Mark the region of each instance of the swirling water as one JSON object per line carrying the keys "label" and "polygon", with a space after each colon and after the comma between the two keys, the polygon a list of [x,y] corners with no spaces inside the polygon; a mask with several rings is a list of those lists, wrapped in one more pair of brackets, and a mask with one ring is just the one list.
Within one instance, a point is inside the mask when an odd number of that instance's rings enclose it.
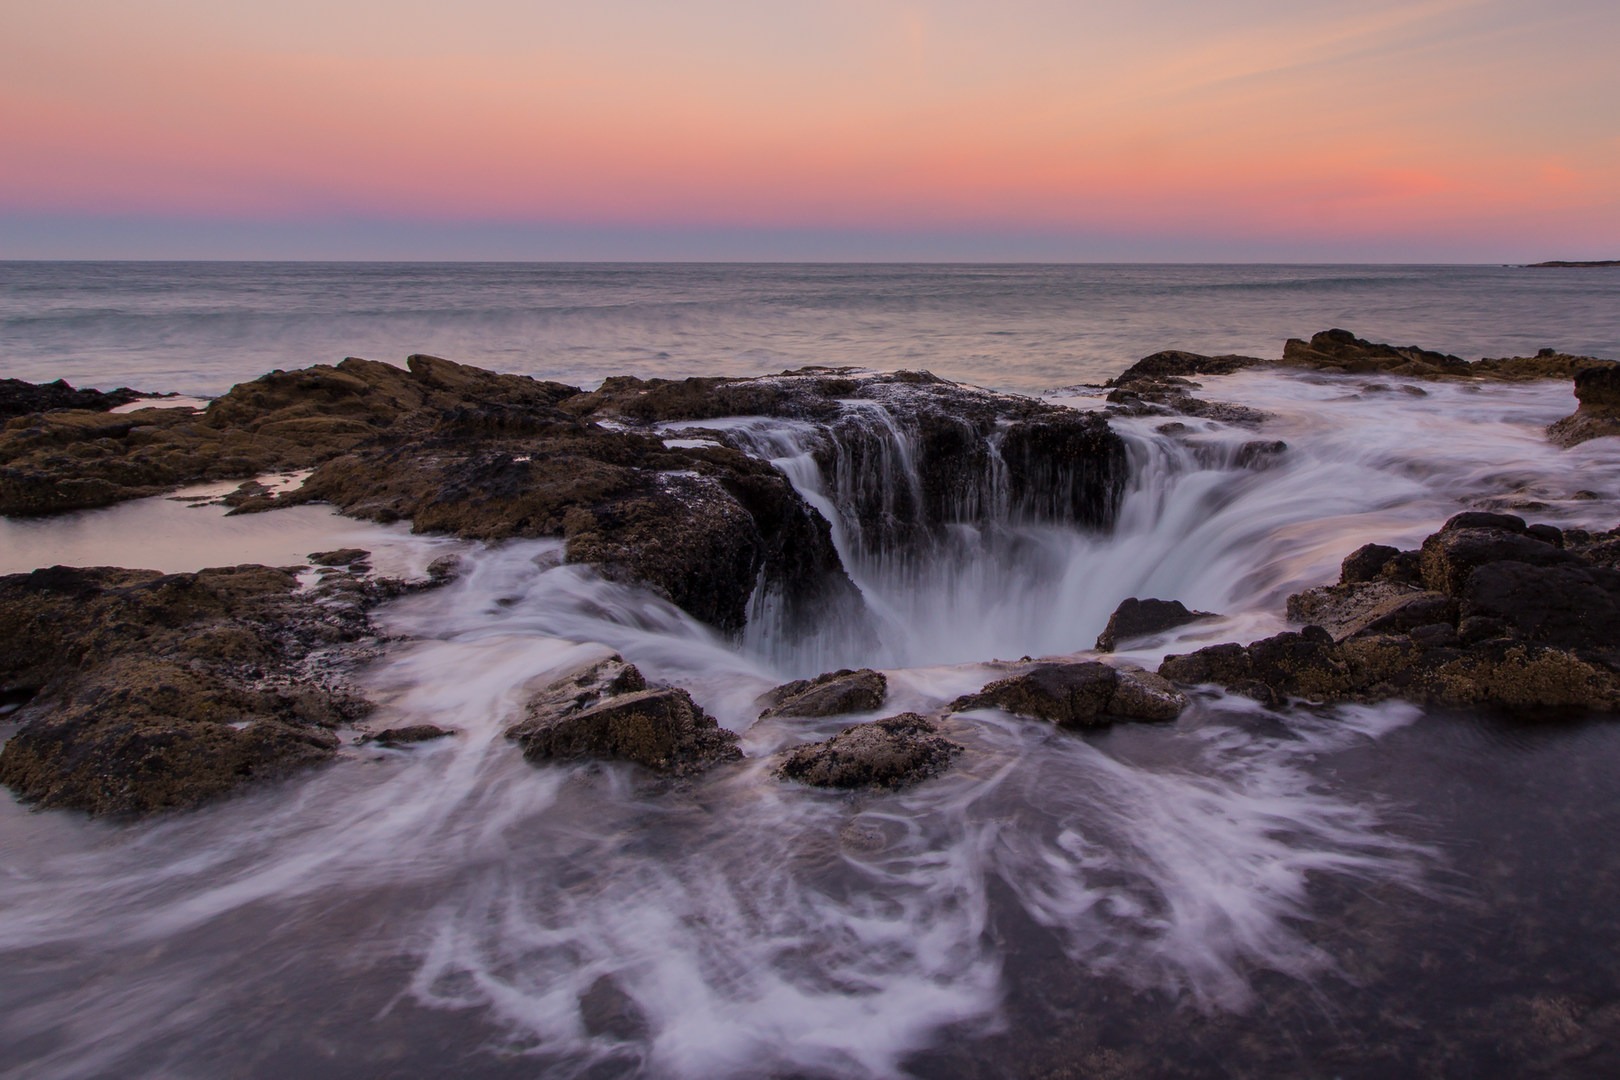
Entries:
{"label": "swirling water", "polygon": [[[1240,698],[1203,696],[1178,723],[1077,736],[987,710],[949,718],[948,733],[968,750],[949,774],[900,795],[833,795],[781,785],[768,775],[768,755],[849,721],[755,720],[754,697],[781,679],[843,663],[881,663],[892,682],[888,711],[933,711],[998,674],[995,658],[1083,652],[1125,595],[1172,596],[1225,616],[1121,655],[1150,668],[1165,653],[1279,630],[1283,596],[1332,577],[1342,555],[1367,540],[1410,544],[1462,506],[1499,505],[1564,525],[1612,527],[1620,499],[1620,439],[1555,451],[1538,433],[1573,405],[1567,384],[1401,389],[1400,382],[1249,372],[1207,381],[1206,395],[1271,411],[1263,436],[1289,445],[1266,469],[1239,468],[1233,449],[1255,433],[1197,420],[1190,438],[1167,438],[1148,420],[1119,421],[1133,470],[1117,527],[1108,532],[1022,524],[960,533],[938,567],[895,563],[843,534],[839,544],[881,630],[870,644],[836,626],[791,646],[757,631],[727,640],[653,596],[560,563],[554,541],[469,546],[300,512],[273,542],[293,546],[334,529],[405,573],[454,546],[470,568],[455,584],[392,604],[380,616],[401,641],[364,675],[387,723],[429,721],[460,729],[457,739],[404,752],[350,746],[333,767],[187,815],[116,826],[0,805],[0,1067],[7,1075],[948,1076],[1552,1071],[1601,1075],[1615,1063],[1615,933],[1603,913],[1615,884],[1620,736],[1604,725],[1518,729],[1467,717],[1426,717],[1410,707],[1269,710]],[[533,768],[501,737],[532,685],[610,649],[692,694],[725,725],[741,732],[748,761],[691,783],[657,784],[624,767]],[[35,525],[21,566],[69,533],[87,561],[114,561],[131,527],[192,536],[175,559],[234,562],[236,520],[160,500]],[[807,467],[790,426],[737,421],[810,497],[837,518],[835,487]],[[1097,397],[1069,390],[1051,400],[1092,409]]]}

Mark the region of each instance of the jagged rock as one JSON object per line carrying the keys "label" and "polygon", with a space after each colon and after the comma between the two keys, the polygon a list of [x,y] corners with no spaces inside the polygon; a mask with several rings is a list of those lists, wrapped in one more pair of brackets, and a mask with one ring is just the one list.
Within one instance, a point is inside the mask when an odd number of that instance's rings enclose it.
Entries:
{"label": "jagged rock", "polygon": [[108,392],[75,388],[62,379],[46,384],[35,384],[12,378],[2,378],[0,382],[0,421],[36,413],[66,409],[104,412],[140,399],[163,396],[122,387]]}
{"label": "jagged rock", "polygon": [[1400,554],[1399,550],[1391,546],[1378,544],[1367,544],[1357,549],[1344,559],[1341,565],[1340,585],[1352,584],[1371,581],[1379,577],[1387,565]]}
{"label": "jagged rock", "polygon": [[953,711],[995,707],[1019,715],[1051,721],[1061,727],[1081,728],[1105,725],[1117,719],[1174,720],[1186,705],[1186,699],[1172,687],[1148,673],[1122,671],[1097,661],[1039,664],[1024,673],[988,684],[977,693],[960,697],[950,705]]}
{"label": "jagged rock", "polygon": [[774,688],[758,699],[765,707],[760,718],[776,716],[818,717],[872,711],[881,708],[887,696],[887,679],[882,673],[871,669],[843,669],[821,675],[809,680],[798,680]]}
{"label": "jagged rock", "polygon": [[307,557],[313,565],[326,567],[347,567],[370,560],[370,552],[364,549],[354,548],[344,548],[330,551],[310,553]]}
{"label": "jagged rock", "polygon": [[1594,438],[1620,435],[1620,365],[1610,364],[1589,367],[1576,373],[1574,377],[1574,391],[1578,404],[1576,413],[1556,422],[1548,428],[1548,436],[1557,445],[1569,447]]}
{"label": "jagged rock", "polygon": [[371,705],[334,674],[345,649],[364,649],[377,635],[365,611],[398,588],[366,579],[300,593],[295,574],[263,566],[239,566],[175,575],[143,570],[56,567],[0,579],[0,696],[24,703],[15,715],[21,726],[0,751],[0,781],[39,806],[83,809],[93,813],[139,813],[193,805],[254,782],[328,759],[339,743],[329,728],[364,716]]}
{"label": "jagged rock", "polygon": [[1285,344],[1282,362],[1286,366],[1302,367],[1345,373],[1386,372],[1399,375],[1462,375],[1468,372],[1468,362],[1457,357],[1412,346],[1393,346],[1366,341],[1343,329],[1331,329],[1314,334],[1308,343],[1299,339],[1289,339]]}
{"label": "jagged rock", "polygon": [[1120,386],[1142,379],[1163,379],[1167,377],[1184,377],[1202,375],[1223,375],[1268,362],[1259,358],[1229,354],[1210,356],[1177,350],[1167,350],[1154,353],[1141,359],[1105,385]]}
{"label": "jagged rock", "polygon": [[589,759],[631,761],[664,775],[692,775],[720,762],[741,759],[735,734],[721,727],[680,688],[648,689],[639,670],[615,655],[583,666],[554,681],[535,693],[527,703],[525,719],[507,730],[507,737],[519,743],[528,761]]}
{"label": "jagged rock", "polygon": [[775,772],[781,778],[819,787],[842,788],[878,787],[892,789],[905,787],[943,772],[964,748],[940,735],[936,724],[914,712],[851,726],[826,741],[798,747],[782,755]]}
{"label": "jagged rock", "polygon": [[1399,633],[1436,623],[1456,624],[1458,616],[1457,600],[1440,593],[1381,579],[1375,579],[1313,589],[1288,597],[1286,613],[1291,622],[1324,627],[1337,641],[1367,633]]}
{"label": "jagged rock", "polygon": [[[1288,600],[1291,619],[1321,623],[1242,646],[1232,642],[1165,659],[1159,674],[1180,683],[1214,683],[1272,702],[1291,695],[1323,701],[1374,700],[1393,697],[1450,705],[1489,706],[1516,710],[1580,709],[1610,712],[1620,709],[1620,571],[1596,559],[1611,541],[1608,537],[1532,526],[1515,516],[1472,512],[1458,515],[1425,541],[1420,564],[1426,591],[1390,578],[1385,572],[1400,560],[1386,559],[1374,580],[1353,580],[1295,595]],[[1358,578],[1381,554],[1347,563],[1345,578]]]}
{"label": "jagged rock", "polygon": [[1213,613],[1189,610],[1180,601],[1153,599],[1140,599],[1132,597],[1125,600],[1117,607],[1096,643],[1096,648],[1101,651],[1113,651],[1119,642],[1157,634],[1181,626],[1220,617]]}

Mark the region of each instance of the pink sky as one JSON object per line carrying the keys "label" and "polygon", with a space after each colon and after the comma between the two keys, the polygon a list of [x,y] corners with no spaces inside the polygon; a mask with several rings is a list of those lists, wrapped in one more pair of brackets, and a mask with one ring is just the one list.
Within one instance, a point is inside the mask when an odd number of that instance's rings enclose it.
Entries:
{"label": "pink sky", "polygon": [[864,253],[932,234],[1016,257],[1021,238],[1042,237],[1045,257],[1072,236],[1072,257],[1166,256],[1272,251],[1306,258],[1515,259],[1620,255],[1620,5],[1579,0],[1449,0],[1396,4],[1253,0],[1218,3],[847,3],[831,0],[798,8],[713,0],[550,4],[473,0],[455,6],[413,2],[235,4],[197,0],[10,5],[0,43],[0,255],[139,255],[139,250],[93,251],[99,222],[112,248],[189,221],[201,247],[252,244],[240,227],[278,226],[339,256],[344,222],[391,223],[408,255],[413,229],[432,229],[434,255],[477,257],[490,224],[535,227],[533,258],[582,255],[548,250],[545,227],[567,228],[589,255],[591,229],[633,237],[636,230],[779,238],[740,255],[794,257],[792,235],[876,236]]}

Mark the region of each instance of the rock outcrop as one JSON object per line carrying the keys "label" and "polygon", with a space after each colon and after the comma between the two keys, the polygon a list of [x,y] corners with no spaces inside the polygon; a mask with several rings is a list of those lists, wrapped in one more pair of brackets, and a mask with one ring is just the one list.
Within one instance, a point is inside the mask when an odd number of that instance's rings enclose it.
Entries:
{"label": "rock outcrop", "polygon": [[1611,361],[1562,353],[1550,348],[1540,350],[1535,356],[1492,358],[1471,362],[1455,356],[1413,346],[1394,346],[1365,340],[1344,329],[1332,329],[1315,334],[1308,342],[1290,338],[1285,344],[1281,365],[1342,374],[1378,373],[1424,379],[1466,378],[1511,381],[1573,377],[1588,369],[1612,366]]}
{"label": "rock outcrop", "polygon": [[1395,697],[1446,705],[1481,705],[1519,711],[1558,709],[1613,711],[1620,709],[1620,571],[1614,564],[1620,533],[1568,534],[1509,515],[1472,512],[1457,515],[1413,553],[1380,546],[1360,548],[1345,560],[1339,584],[1295,594],[1289,601],[1289,617],[1311,625],[1243,646],[1232,642],[1165,659],[1159,674],[1180,683],[1216,683],[1270,702],[1296,696],[1321,701],[1367,701]]}
{"label": "rock outcrop", "polygon": [[36,413],[65,409],[103,412],[142,399],[160,396],[122,387],[107,392],[75,388],[62,379],[46,384],[35,384],[12,378],[2,378],[0,382],[0,420]]}
{"label": "rock outcrop", "polygon": [[1620,365],[1610,364],[1586,368],[1574,376],[1574,392],[1579,404],[1575,413],[1548,427],[1548,436],[1556,444],[1567,447],[1595,438],[1620,435]]}
{"label": "rock outcrop", "polygon": [[775,771],[779,777],[813,786],[844,789],[870,787],[900,789],[944,772],[964,748],[940,735],[937,724],[914,712],[851,726],[826,741],[801,746],[783,754]]}
{"label": "rock outcrop", "polygon": [[776,687],[760,697],[759,704],[765,705],[760,718],[775,716],[819,717],[880,709],[887,697],[887,679],[882,673],[871,669],[843,669],[806,680],[799,680]]}
{"label": "rock outcrop", "polygon": [[953,711],[995,707],[1018,715],[1051,721],[1062,728],[1083,728],[1104,726],[1118,720],[1170,721],[1176,719],[1187,704],[1186,698],[1166,681],[1148,672],[1124,671],[1099,662],[1040,663],[1024,673],[989,683],[977,693],[957,698],[950,706]]}
{"label": "rock outcrop", "polygon": [[524,720],[508,729],[507,737],[519,743],[526,759],[535,762],[588,759],[629,761],[666,776],[690,776],[719,763],[741,759],[735,734],[721,727],[681,688],[649,688],[639,670],[616,656],[580,668],[547,685],[529,699]]}
{"label": "rock outcrop", "polygon": [[0,781],[37,806],[81,809],[96,814],[129,814],[192,806],[247,784],[329,759],[340,742],[331,729],[362,717],[371,706],[336,676],[340,662],[368,654],[377,635],[366,610],[402,587],[340,574],[303,593],[292,571],[248,565],[173,575],[144,570],[56,567],[0,579],[0,696],[23,704],[15,715],[21,726],[0,751]]}
{"label": "rock outcrop", "polygon": [[1213,613],[1189,610],[1180,602],[1150,598],[1142,599],[1131,597],[1122,602],[1111,616],[1105,628],[1096,641],[1098,651],[1112,652],[1120,642],[1160,634],[1178,627],[1220,617]]}

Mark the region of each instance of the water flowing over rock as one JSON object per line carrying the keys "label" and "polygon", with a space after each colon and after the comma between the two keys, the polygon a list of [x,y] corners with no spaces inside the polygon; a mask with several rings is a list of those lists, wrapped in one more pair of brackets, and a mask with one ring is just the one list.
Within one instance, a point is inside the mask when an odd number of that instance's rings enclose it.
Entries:
{"label": "water flowing over rock", "polygon": [[692,700],[688,692],[679,688],[648,688],[639,670],[616,656],[586,666],[549,684],[529,699],[524,720],[508,729],[507,737],[519,743],[526,758],[533,762],[585,759],[630,761],[663,775],[682,776],[698,773],[718,763],[741,759],[735,734],[722,728]]}
{"label": "water flowing over rock", "polygon": [[[1339,584],[1294,595],[1287,604],[1290,618],[1314,624],[1243,646],[1225,643],[1164,660],[1159,674],[1181,683],[1216,683],[1270,702],[1293,696],[1323,701],[1374,700],[1396,697],[1448,705],[1483,705],[1512,710],[1579,709],[1609,712],[1620,708],[1620,572],[1607,562],[1616,534],[1575,535],[1503,514],[1469,512],[1454,516],[1416,552],[1387,557],[1384,550],[1360,549],[1346,560]],[[1420,579],[1385,571],[1416,563]],[[1366,577],[1373,562],[1381,564],[1377,577]]]}
{"label": "water flowing over rock", "polygon": [[883,673],[869,669],[854,670],[843,669],[821,675],[809,680],[798,680],[774,688],[759,699],[766,707],[760,714],[761,718],[777,716],[819,717],[880,709],[887,697],[887,680]]}
{"label": "water flowing over rock", "polygon": [[1134,597],[1124,600],[1111,616],[1106,627],[1095,643],[1099,651],[1113,651],[1120,642],[1162,633],[1175,628],[1218,617],[1213,613],[1189,610],[1180,601],[1153,599],[1140,599]]}
{"label": "water flowing over rock", "polygon": [[0,781],[38,806],[81,809],[96,813],[139,813],[194,805],[254,782],[329,759],[340,742],[331,729],[365,715],[370,704],[331,673],[347,651],[367,655],[376,633],[365,611],[399,590],[395,583],[359,581],[347,575],[300,594],[293,572],[261,566],[241,566],[170,575],[140,570],[59,567],[0,578],[0,637],[9,643],[0,656],[0,693],[23,704],[20,727],[0,751]]}
{"label": "water flowing over rock", "polygon": [[959,698],[950,705],[953,712],[985,708],[999,708],[1019,715],[1051,721],[1061,727],[1078,728],[1104,726],[1116,720],[1170,721],[1176,719],[1187,704],[1186,698],[1161,678],[1147,672],[1123,671],[1099,662],[1041,663],[1027,672],[987,684],[980,692]]}
{"label": "water flowing over rock", "polygon": [[879,787],[893,790],[908,786],[942,773],[964,749],[941,735],[935,723],[914,712],[851,726],[826,741],[799,747],[784,754],[775,772],[781,778],[819,787],[846,788]]}

